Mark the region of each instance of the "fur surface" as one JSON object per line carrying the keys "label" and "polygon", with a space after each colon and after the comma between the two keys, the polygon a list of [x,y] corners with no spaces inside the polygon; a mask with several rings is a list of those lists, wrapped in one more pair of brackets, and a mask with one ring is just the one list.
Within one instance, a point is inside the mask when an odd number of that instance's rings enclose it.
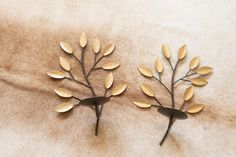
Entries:
{"label": "fur surface", "polygon": [[[236,134],[236,99],[235,94],[236,86],[234,82],[236,65],[236,49],[235,44],[236,38],[235,1],[185,0],[176,1],[164,0],[151,0],[147,1],[137,0],[116,1],[96,0],[89,0],[72,1],[60,0],[22,1],[2,0],[0,6],[0,106],[1,110],[0,119],[0,156],[9,157],[24,157],[38,156],[83,157],[139,157],[146,156],[150,157],[159,156],[193,157],[204,156],[235,156]],[[94,136],[95,115],[91,109],[84,107],[79,107],[71,113],[60,116],[54,112],[55,105],[64,101],[55,95],[53,91],[56,87],[68,87],[82,97],[90,95],[83,88],[67,81],[53,81],[46,76],[46,72],[53,69],[60,69],[58,61],[59,56],[67,57],[59,47],[59,41],[70,42],[74,49],[78,49],[79,34],[83,31],[88,32],[90,40],[88,51],[90,54],[92,38],[98,37],[103,45],[113,41],[116,45],[116,51],[111,58],[120,62],[122,66],[113,74],[116,82],[127,82],[129,86],[126,94],[118,98],[113,98],[111,102],[105,106],[101,120],[100,133],[98,137]],[[160,100],[167,106],[170,102],[168,95],[156,82],[148,80],[142,77],[137,70],[137,66],[142,63],[152,67],[156,57],[161,55],[161,45],[164,43],[169,45],[173,55],[173,62],[179,47],[185,43],[188,47],[188,57],[184,65],[180,66],[177,76],[182,76],[188,68],[188,61],[195,56],[200,56],[202,65],[208,65],[214,67],[214,74],[209,77],[209,84],[203,88],[197,88],[195,93],[194,102],[206,104],[204,111],[196,116],[190,116],[188,120],[175,123],[168,138],[161,148],[158,144],[167,127],[168,119],[157,113],[156,109],[142,110],[133,105],[131,101],[141,97],[146,98],[139,89],[139,85],[143,82],[153,84]],[[103,82],[102,76],[106,73],[95,73],[92,82],[99,85]],[[169,83],[170,70],[165,63],[164,82]],[[182,101],[183,88],[178,88],[176,95],[179,105]],[[75,62],[73,66],[74,73],[80,78],[80,70]],[[102,86],[96,86],[96,90],[103,90]],[[87,60],[91,60],[91,56],[87,54]]]}

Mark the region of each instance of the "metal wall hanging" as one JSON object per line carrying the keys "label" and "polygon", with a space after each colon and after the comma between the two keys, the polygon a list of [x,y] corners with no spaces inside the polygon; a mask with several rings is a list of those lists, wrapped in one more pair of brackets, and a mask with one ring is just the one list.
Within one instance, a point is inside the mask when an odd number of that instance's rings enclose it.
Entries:
{"label": "metal wall hanging", "polygon": [[[70,90],[62,88],[58,88],[54,90],[57,95],[64,98],[71,99],[75,99],[79,102],[75,104],[69,102],[60,104],[61,105],[56,106],[55,111],[59,113],[64,113],[70,111],[75,108],[81,105],[88,106],[92,108],[95,111],[97,120],[96,119],[95,135],[99,135],[98,134],[99,123],[103,108],[104,104],[110,101],[110,98],[122,94],[126,89],[128,84],[119,84],[112,88],[113,85],[113,75],[111,71],[105,78],[104,85],[105,91],[102,96],[97,94],[89,78],[93,71],[102,69],[109,71],[117,68],[121,65],[117,62],[110,62],[106,63],[101,66],[98,65],[102,59],[112,54],[116,46],[112,43],[107,46],[102,53],[100,42],[98,39],[95,39],[92,46],[92,50],[94,53],[94,58],[93,63],[90,69],[88,71],[87,65],[85,59],[85,53],[86,47],[88,40],[87,35],[84,31],[80,37],[79,43],[81,48],[80,58],[76,56],[71,45],[65,42],[59,42],[62,49],[66,54],[71,55],[75,58],[82,70],[84,81],[80,81],[72,74],[72,70],[69,62],[66,58],[62,57],[59,58],[59,62],[61,67],[64,71],[58,71],[54,70],[47,73],[48,76],[54,79],[58,79],[60,80],[64,79],[72,81],[82,86],[90,91],[92,96],[84,99],[79,98],[74,95]],[[104,77],[99,76],[98,80]],[[108,93],[112,93],[108,96],[107,95]],[[111,92],[109,92],[111,88]]]}
{"label": "metal wall hanging", "polygon": [[[204,76],[208,74],[212,73],[212,68],[207,66],[203,66],[199,68],[200,59],[199,57],[195,57],[191,60],[189,65],[189,69],[185,75],[177,79],[175,79],[176,72],[178,68],[179,63],[185,58],[187,53],[187,49],[185,45],[180,48],[178,52],[178,59],[175,65],[172,65],[170,58],[171,58],[171,54],[168,46],[164,45],[163,44],[162,51],[165,58],[168,62],[172,71],[170,85],[169,87],[165,85],[161,78],[163,71],[164,67],[162,62],[159,57],[155,62],[155,67],[158,77],[155,76],[151,69],[143,65],[138,66],[138,71],[144,76],[156,80],[167,92],[170,96],[171,100],[171,107],[166,107],[158,100],[152,87],[147,84],[141,84],[141,91],[146,95],[156,101],[156,105],[149,102],[141,101],[133,101],[134,104],[139,107],[144,109],[153,107],[157,107],[157,111],[161,114],[169,118],[169,123],[166,131],[160,143],[162,145],[169,133],[171,126],[174,124],[175,120],[180,120],[189,118],[187,114],[194,114],[198,113],[203,110],[203,104],[194,103],[185,110],[183,110],[186,104],[189,104],[194,94],[194,86],[203,86],[208,83]],[[183,94],[183,102],[179,107],[176,103],[175,98],[175,88],[177,84],[182,81],[191,84],[190,86],[186,88]]]}

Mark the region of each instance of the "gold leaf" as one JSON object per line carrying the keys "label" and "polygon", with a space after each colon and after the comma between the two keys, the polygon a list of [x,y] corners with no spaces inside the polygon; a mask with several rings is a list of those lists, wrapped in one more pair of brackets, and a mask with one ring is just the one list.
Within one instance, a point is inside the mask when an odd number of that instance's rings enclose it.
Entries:
{"label": "gold leaf", "polygon": [[122,84],[115,86],[113,90],[112,91],[112,96],[116,96],[121,94],[126,90],[127,86],[127,84]]}
{"label": "gold leaf", "polygon": [[60,45],[61,47],[66,53],[71,54],[73,53],[73,49],[72,49],[71,45],[65,42],[60,42]]}
{"label": "gold leaf", "polygon": [[60,71],[50,71],[46,73],[48,74],[47,75],[52,78],[58,79],[62,79],[65,78],[65,73]]}
{"label": "gold leaf", "polygon": [[193,96],[194,94],[194,90],[193,86],[191,86],[187,88],[184,93],[184,100],[186,101],[190,100]]}
{"label": "gold leaf", "polygon": [[189,68],[192,70],[198,67],[200,62],[200,57],[198,56],[196,57],[195,57],[190,61]]}
{"label": "gold leaf", "polygon": [[120,66],[121,65],[117,62],[110,62],[105,64],[101,67],[105,70],[112,70]]}
{"label": "gold leaf", "polygon": [[153,97],[155,96],[155,94],[153,90],[149,85],[145,84],[141,84],[141,86],[140,87],[143,92],[144,93],[148,96]]}
{"label": "gold leaf", "polygon": [[71,98],[73,96],[71,91],[68,90],[63,88],[58,88],[54,90],[56,94],[60,96],[61,97],[67,98]]}
{"label": "gold leaf", "polygon": [[113,74],[111,73],[109,73],[105,79],[105,88],[108,89],[112,86],[113,82]]}
{"label": "gold leaf", "polygon": [[193,78],[191,81],[191,82],[193,85],[202,86],[206,85],[208,82],[203,78],[197,77],[199,78]]}
{"label": "gold leaf", "polygon": [[162,48],[163,55],[168,59],[170,59],[171,53],[170,55],[170,51],[167,45],[163,45]]}
{"label": "gold leaf", "polygon": [[60,65],[64,70],[69,71],[70,71],[70,65],[69,61],[65,58],[64,57],[60,57],[59,59]]}
{"label": "gold leaf", "polygon": [[140,65],[138,68],[139,72],[143,75],[147,77],[152,77],[153,75],[152,70],[147,67],[143,65]]}
{"label": "gold leaf", "polygon": [[141,108],[150,108],[152,105],[149,103],[138,101],[133,101],[133,103],[137,106]]}
{"label": "gold leaf", "polygon": [[80,46],[84,48],[87,44],[88,39],[87,38],[87,34],[84,32],[83,32],[80,37],[79,44],[80,42]]}
{"label": "gold leaf", "polygon": [[204,106],[201,104],[194,104],[190,106],[187,110],[188,113],[192,114],[197,113],[203,110]]}
{"label": "gold leaf", "polygon": [[210,73],[212,72],[212,68],[207,66],[202,66],[204,67],[199,67],[201,68],[197,69],[197,73],[201,75],[211,74]]}
{"label": "gold leaf", "polygon": [[97,53],[100,51],[100,41],[97,39],[95,39],[93,43],[93,50],[96,54]]}
{"label": "gold leaf", "polygon": [[155,66],[156,70],[158,73],[162,73],[163,71],[163,65],[160,59],[161,58],[157,58],[157,60],[155,62]]}
{"label": "gold leaf", "polygon": [[115,44],[112,43],[108,45],[104,50],[103,56],[107,56],[111,54],[114,50],[115,48]]}
{"label": "gold leaf", "polygon": [[179,49],[178,54],[178,59],[181,60],[185,57],[187,53],[187,49],[186,45],[184,45]]}
{"label": "gold leaf", "polygon": [[61,113],[66,112],[72,109],[73,108],[73,104],[71,103],[63,103],[61,104],[57,106],[56,105],[55,111]]}

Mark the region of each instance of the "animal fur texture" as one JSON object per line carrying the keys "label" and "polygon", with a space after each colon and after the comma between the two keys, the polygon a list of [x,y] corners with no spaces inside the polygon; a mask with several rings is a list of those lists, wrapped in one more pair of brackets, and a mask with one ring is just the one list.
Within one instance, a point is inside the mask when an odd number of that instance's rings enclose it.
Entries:
{"label": "animal fur texture", "polygon": [[[24,0],[20,1],[14,0],[1,0],[0,5],[0,143],[0,157],[7,157],[91,157],[152,157],[157,156],[170,157],[235,156],[236,134],[236,105],[235,89],[236,49],[235,44],[236,40],[235,1],[215,0],[181,0],[177,1],[165,0],[128,0],[124,1],[106,0],[81,0],[77,1],[55,0],[44,0],[38,1]],[[63,56],[75,63],[72,67],[77,78],[81,79],[80,69],[74,61],[62,52],[59,46],[60,40],[70,43],[74,49],[78,49],[79,35],[84,31],[89,34],[89,40],[87,60],[91,60],[91,42],[94,37],[99,38],[103,46],[112,41],[116,44],[116,51],[111,58],[118,60],[121,64],[120,68],[114,72],[114,77],[117,82],[127,82],[129,86],[127,92],[118,98],[113,98],[104,108],[101,120],[99,136],[94,137],[95,115],[91,109],[86,107],[78,107],[71,113],[59,115],[53,111],[56,105],[66,100],[57,97],[52,90],[58,87],[67,87],[81,97],[87,97],[90,92],[75,84],[67,81],[54,81],[46,76],[46,72],[53,69],[60,69],[58,60],[59,56]],[[187,70],[189,61],[193,56],[200,56],[202,65],[208,65],[214,68],[214,72],[209,78],[209,84],[203,88],[196,88],[193,102],[206,104],[203,112],[197,115],[189,116],[188,120],[176,122],[162,147],[158,144],[167,127],[168,119],[157,112],[155,108],[148,110],[142,110],[133,105],[132,101],[141,97],[146,98],[139,89],[140,83],[149,83],[155,88],[159,99],[166,105],[170,105],[170,99],[167,94],[158,83],[142,77],[137,70],[138,64],[145,64],[152,68],[156,57],[160,57],[164,59],[161,53],[161,44],[168,44],[173,55],[172,60],[174,62],[178,48],[185,43],[188,49],[188,55],[185,61],[186,65],[181,65],[176,76],[181,77]],[[92,76],[92,81],[98,91],[103,90],[102,85],[104,72],[97,72]],[[181,104],[184,87],[181,83],[176,92],[177,104]],[[163,82],[170,83],[170,70],[167,63],[165,65]],[[80,53],[79,49],[76,53]]]}

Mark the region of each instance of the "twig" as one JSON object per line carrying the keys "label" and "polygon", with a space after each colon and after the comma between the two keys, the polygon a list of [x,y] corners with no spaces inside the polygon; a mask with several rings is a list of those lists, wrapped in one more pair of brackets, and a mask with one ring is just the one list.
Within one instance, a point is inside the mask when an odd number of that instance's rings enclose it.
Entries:
{"label": "twig", "polygon": [[186,75],[180,78],[173,83],[175,84],[181,80],[185,81],[184,78],[186,78],[190,76],[198,74],[196,72],[194,73],[189,74],[190,70],[186,73]]}
{"label": "twig", "polygon": [[84,83],[72,78],[66,77],[64,78],[67,79],[71,81],[73,81],[82,85],[88,88],[90,87]]}
{"label": "twig", "polygon": [[[97,61],[95,60],[93,65],[87,74],[87,77],[89,77],[92,71],[98,68],[95,68],[98,63],[102,60],[104,56],[101,56]],[[101,69],[100,67],[99,69]],[[96,58],[95,57],[95,59],[96,59]]]}
{"label": "twig", "polygon": [[181,106],[179,110],[182,110],[185,104],[185,101],[184,101]]}
{"label": "twig", "polygon": [[172,74],[171,83],[171,96],[172,104],[172,108],[175,108],[175,101],[174,88],[174,84],[175,74],[180,60],[178,60],[175,66]]}
{"label": "twig", "polygon": [[81,99],[77,97],[73,96],[71,97],[75,99],[76,99],[80,101],[81,101]]}
{"label": "twig", "polygon": [[162,103],[155,97],[153,97],[158,104],[163,107]]}
{"label": "twig", "polygon": [[165,84],[162,83],[159,79],[154,76],[151,76],[160,83],[169,93],[171,96],[171,91],[167,88]]}
{"label": "twig", "polygon": [[170,66],[173,71],[174,69],[172,63],[171,64],[170,59],[167,59]]}
{"label": "twig", "polygon": [[82,63],[78,57],[77,59],[77,55],[76,57],[73,53],[72,55],[81,65]]}
{"label": "twig", "polygon": [[155,104],[151,104],[151,106],[156,107],[162,107],[162,106]]}

